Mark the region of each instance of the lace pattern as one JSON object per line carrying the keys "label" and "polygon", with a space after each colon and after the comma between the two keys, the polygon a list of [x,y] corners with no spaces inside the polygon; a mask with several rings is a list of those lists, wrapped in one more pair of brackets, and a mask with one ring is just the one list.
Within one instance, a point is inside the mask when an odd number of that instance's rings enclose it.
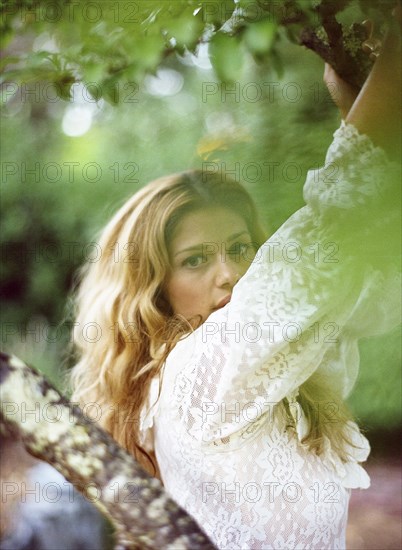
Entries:
{"label": "lace pattern", "polygon": [[[356,379],[359,360],[357,339],[365,334],[385,332],[399,322],[400,310],[394,305],[401,280],[392,263],[383,262],[381,270],[353,251],[361,247],[355,234],[353,249],[350,236],[342,233],[335,222],[338,216],[359,219],[382,197],[389,173],[395,170],[382,151],[352,126],[342,123],[327,154],[325,167],[308,175],[304,190],[306,206],[297,212],[261,247],[248,271],[235,287],[229,304],[211,315],[201,327],[177,344],[166,361],[160,397],[157,401],[159,382],[155,379],[141,417],[144,442],[154,447],[166,491],[200,523],[218,547],[223,549],[264,548],[332,549],[345,547],[345,532],[350,488],[369,486],[369,478],[359,463],[367,458],[370,446],[354,423],[350,423],[350,461],[343,464],[327,442],[325,452],[319,457],[310,452],[300,443],[309,427],[297,399],[299,386],[317,371],[345,396],[349,393]],[[302,252],[298,261],[285,260],[282,251],[291,242]],[[295,422],[291,427],[285,409],[285,400]],[[327,176],[335,165],[337,172],[336,180]],[[327,254],[317,257],[317,246],[323,247]]]}

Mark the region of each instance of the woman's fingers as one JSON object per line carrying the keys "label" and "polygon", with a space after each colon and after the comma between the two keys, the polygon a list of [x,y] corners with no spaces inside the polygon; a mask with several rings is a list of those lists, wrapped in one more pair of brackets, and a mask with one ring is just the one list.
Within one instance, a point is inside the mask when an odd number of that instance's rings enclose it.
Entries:
{"label": "woman's fingers", "polygon": [[370,39],[371,38],[373,33],[374,25],[372,20],[366,20],[362,22],[362,24],[365,28],[366,32],[366,39]]}
{"label": "woman's fingers", "polygon": [[[372,20],[366,20],[361,24],[365,27],[367,39],[363,42],[362,47],[363,51],[368,54],[371,60],[375,61],[381,52],[383,46],[383,42],[378,36],[374,36],[374,25]],[[402,23],[402,6],[399,1],[395,8],[393,9],[392,14],[396,22],[399,26],[401,31]],[[388,34],[396,31],[388,30]]]}
{"label": "woman's fingers", "polygon": [[363,42],[362,47],[363,51],[368,55],[371,61],[375,61],[379,54],[382,46],[381,40],[377,37],[373,36],[374,30],[374,24],[372,20],[366,20],[361,24],[364,26],[366,33],[366,40]]}
{"label": "woman's fingers", "polygon": [[373,61],[375,61],[379,54],[381,50],[382,45],[382,41],[380,39],[371,37],[363,43],[362,48],[365,53],[369,55],[369,58]]}

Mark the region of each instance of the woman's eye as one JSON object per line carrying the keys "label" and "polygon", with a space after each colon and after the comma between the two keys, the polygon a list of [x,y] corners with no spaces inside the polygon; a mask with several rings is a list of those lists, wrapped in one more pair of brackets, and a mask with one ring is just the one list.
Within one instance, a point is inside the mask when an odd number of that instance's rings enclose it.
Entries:
{"label": "woman's eye", "polygon": [[192,267],[197,267],[202,264],[206,262],[206,257],[202,255],[194,255],[185,259],[183,263],[183,266]]}

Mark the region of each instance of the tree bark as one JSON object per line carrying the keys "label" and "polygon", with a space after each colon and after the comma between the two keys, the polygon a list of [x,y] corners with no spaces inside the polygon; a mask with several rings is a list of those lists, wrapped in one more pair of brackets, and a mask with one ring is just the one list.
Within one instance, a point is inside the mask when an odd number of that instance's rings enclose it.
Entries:
{"label": "tree bark", "polygon": [[[328,18],[320,31],[309,27],[304,28],[300,35],[300,44],[305,46],[319,55],[323,60],[331,65],[343,80],[355,87],[359,89],[362,87],[370,71],[373,64],[361,48],[362,44],[365,39],[365,28],[358,24],[354,25],[347,35],[345,36],[340,25],[336,22],[335,18]],[[326,34],[326,40],[320,34]]]}
{"label": "tree bark", "polygon": [[[280,20],[280,24],[286,26],[297,24],[301,25],[301,30],[298,39],[299,44],[305,46],[313,51],[333,67],[342,79],[358,89],[362,87],[372,67],[373,63],[362,49],[363,42],[367,39],[366,30],[363,24],[355,23],[349,28],[343,27],[335,17],[350,4],[352,0],[321,0],[314,9],[317,17],[316,25],[312,26],[306,14],[295,0],[286,0],[285,4],[288,9],[288,13],[293,13],[293,18],[287,15]],[[387,12],[383,10],[385,16]]]}
{"label": "tree bark", "polygon": [[116,528],[116,548],[147,549],[173,548],[177,550],[212,550],[214,546],[190,516],[171,499],[167,496],[160,481],[148,475],[136,462],[133,457],[124,450],[105,432],[83,415],[80,409],[70,403],[39,373],[14,356],[0,353],[1,425],[3,433],[13,433],[20,437],[28,453],[51,464],[104,514]]}

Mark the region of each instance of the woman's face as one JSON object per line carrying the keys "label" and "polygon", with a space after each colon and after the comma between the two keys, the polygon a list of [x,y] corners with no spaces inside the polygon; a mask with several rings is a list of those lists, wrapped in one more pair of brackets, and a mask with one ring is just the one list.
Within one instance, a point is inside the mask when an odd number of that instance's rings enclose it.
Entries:
{"label": "woman's face", "polygon": [[199,320],[199,315],[205,321],[211,313],[224,306],[230,299],[234,285],[244,274],[255,256],[255,250],[246,222],[235,212],[223,207],[210,207],[189,213],[182,218],[175,230],[168,250],[171,266],[165,289],[166,296],[174,312],[183,316],[187,319]]}

